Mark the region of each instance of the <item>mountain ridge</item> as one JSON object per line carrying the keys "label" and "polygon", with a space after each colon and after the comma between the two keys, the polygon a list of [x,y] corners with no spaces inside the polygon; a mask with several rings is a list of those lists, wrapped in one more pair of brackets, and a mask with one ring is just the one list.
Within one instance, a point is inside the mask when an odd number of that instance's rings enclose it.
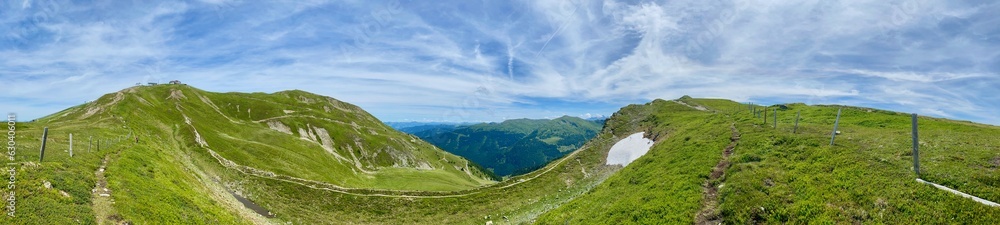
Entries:
{"label": "mountain ridge", "polygon": [[[31,124],[49,127],[53,135],[63,135],[67,132],[90,138],[89,146],[94,146],[93,137],[99,135],[95,151],[110,158],[105,175],[110,190],[129,190],[162,187],[155,195],[121,191],[115,194],[119,206],[132,210],[148,208],[142,204],[155,200],[157,195],[182,196],[182,189],[201,190],[198,195],[186,194],[184,203],[226,211],[219,203],[229,201],[225,198],[213,198],[215,202],[204,202],[203,194],[225,195],[229,192],[241,194],[246,187],[217,177],[225,171],[238,171],[245,174],[322,186],[333,189],[372,192],[449,191],[471,189],[491,183],[488,174],[461,157],[443,151],[417,138],[390,128],[357,106],[328,97],[297,90],[270,93],[221,93],[209,92],[185,85],[134,86],[104,95],[95,100],[40,118]],[[152,221],[156,214],[141,214],[118,211],[123,217],[143,221]],[[169,177],[188,177],[172,181],[141,178],[159,175]],[[129,148],[118,152],[106,152],[110,142],[119,148]],[[29,128],[20,133],[33,135],[39,131]],[[51,149],[62,141],[50,142]],[[164,209],[176,207],[160,205]],[[83,179],[96,179],[90,175]],[[210,189],[227,191],[206,191]]]}
{"label": "mountain ridge", "polygon": [[[273,155],[268,151],[253,152],[254,158],[284,158],[304,164],[326,157],[337,162],[323,147],[321,127],[331,136],[349,134],[416,138],[410,135],[394,135],[360,116],[338,111],[326,112],[319,98],[305,105],[295,91],[281,95],[257,93],[240,94],[236,99],[185,89],[176,92],[166,85],[157,90],[140,96],[112,93],[97,101],[55,113],[37,122],[19,123],[18,136],[23,149],[37,149],[43,127],[49,127],[49,148],[43,162],[35,162],[37,151],[18,152],[18,209],[34,213],[6,219],[17,225],[41,220],[55,224],[78,223],[118,223],[271,224],[284,223],[431,224],[536,223],[540,224],[669,223],[694,223],[698,217],[728,223],[920,222],[964,222],[987,225],[999,221],[997,210],[913,181],[909,165],[908,114],[844,107],[836,145],[828,146],[831,127],[839,107],[790,104],[778,111],[778,130],[760,118],[750,114],[748,106],[727,100],[688,98],[627,105],[609,117],[597,134],[577,149],[530,172],[500,181],[449,190],[339,189],[308,168],[288,171],[273,170],[235,152],[229,147],[271,149],[275,146],[309,146],[291,155]],[[1000,134],[1000,127],[972,125],[958,121],[921,117],[921,159],[925,161],[923,178],[996,202],[996,185],[1000,156],[988,150],[1000,145],[993,136]],[[650,150],[627,166],[607,165],[608,151],[617,141],[641,131],[654,142]],[[401,173],[395,180],[376,180],[384,186],[400,180],[441,182],[432,174]],[[393,162],[369,156],[360,168],[394,172]],[[77,133],[76,157],[66,155],[67,133]],[[703,193],[707,187],[717,187],[715,204]],[[102,146],[88,151],[86,137],[94,137]],[[798,111],[803,113],[796,134],[790,131]],[[251,203],[267,210],[271,217],[247,209]],[[716,165],[727,165],[722,176],[714,175]],[[735,146],[727,160],[722,157],[727,145]],[[354,140],[333,138],[335,147]],[[739,130],[738,142],[732,138],[730,129]],[[285,107],[299,104],[309,106],[298,110]],[[169,105],[162,112],[148,106]],[[351,162],[350,152],[336,152]],[[214,155],[242,164],[233,166]],[[251,202],[240,202],[233,196],[241,196]],[[106,178],[93,175],[103,171]],[[86,119],[77,119],[93,110]]]}

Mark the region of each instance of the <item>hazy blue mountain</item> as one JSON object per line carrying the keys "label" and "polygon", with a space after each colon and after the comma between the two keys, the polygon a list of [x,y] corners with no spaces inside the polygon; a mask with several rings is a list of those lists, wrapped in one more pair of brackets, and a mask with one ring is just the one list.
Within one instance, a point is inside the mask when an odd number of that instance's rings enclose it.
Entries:
{"label": "hazy blue mountain", "polygon": [[395,129],[408,133],[415,133],[413,132],[407,132],[410,131],[420,131],[433,128],[444,127],[452,127],[472,125],[478,123],[472,122],[420,122],[408,121],[406,122],[383,122],[387,125]]}
{"label": "hazy blue mountain", "polygon": [[430,131],[434,133],[441,133],[445,132],[452,131],[461,127],[467,126],[468,125],[456,124],[430,124],[426,125],[422,125],[409,127],[400,128],[396,128],[400,131],[411,134],[414,134],[427,131]]}

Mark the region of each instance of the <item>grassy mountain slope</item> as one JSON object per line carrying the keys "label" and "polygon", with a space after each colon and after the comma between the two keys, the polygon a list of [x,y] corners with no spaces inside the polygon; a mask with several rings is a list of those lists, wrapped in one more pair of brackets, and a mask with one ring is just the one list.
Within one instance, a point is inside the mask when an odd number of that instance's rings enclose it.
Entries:
{"label": "grassy mountain slope", "polygon": [[[672,102],[658,102],[635,109],[649,111],[648,124],[655,129],[672,130],[665,141],[657,143],[650,152],[588,193],[540,217],[541,224],[602,224],[612,221],[622,224],[697,223],[789,223],[868,222],[912,224],[943,223],[993,224],[1000,221],[1000,208],[986,206],[915,181],[910,144],[909,115],[863,108],[844,107],[836,144],[829,147],[830,135],[838,106],[811,106],[792,104],[778,111],[778,129],[773,128],[773,111],[768,111],[768,122],[752,116],[746,106],[726,100],[696,99],[681,99],[682,103],[715,111],[698,111],[682,108]],[[992,138],[1000,134],[999,127],[940,119],[920,117],[922,178],[996,202],[1000,200],[1000,150],[1000,139]],[[731,128],[739,133],[732,155],[723,161],[723,151],[729,140]],[[724,175],[707,183],[715,165],[724,165]],[[802,112],[796,135],[792,133],[796,112]],[[709,186],[718,190],[717,197],[708,197]],[[695,217],[700,213],[707,214],[703,221]]]}
{"label": "grassy mountain slope", "polygon": [[[242,164],[256,163],[221,147],[241,144],[224,137],[264,130],[287,135],[265,123],[277,120],[295,132],[317,126],[334,129],[311,120],[284,120],[293,116],[264,120],[285,114],[283,106],[253,118],[257,106],[251,106],[250,119],[240,119],[251,101],[241,102],[239,110],[229,110],[219,98],[207,97],[221,110],[217,111],[192,93],[208,96],[214,93],[185,91],[187,98],[197,100],[173,112],[155,111],[144,106],[95,113],[81,120],[89,105],[71,108],[33,123],[19,124],[18,179],[18,217],[0,219],[13,224],[49,223],[66,224],[124,220],[142,223],[226,224],[273,223],[314,224],[483,224],[490,220],[496,223],[587,224],[662,224],[706,222],[695,217],[704,212],[709,220],[730,223],[817,223],[836,222],[996,224],[1000,210],[916,182],[910,168],[908,115],[845,106],[836,145],[828,146],[837,106],[808,106],[794,103],[778,113],[779,129],[767,126],[737,103],[725,100],[683,98],[675,101],[657,100],[647,104],[626,106],[609,118],[600,133],[580,148],[534,171],[489,185],[446,191],[397,191],[382,189],[347,189],[274,171],[260,171],[234,165],[215,156],[226,154]],[[991,200],[1000,201],[997,183],[1000,165],[1000,127],[921,117],[922,178]],[[626,167],[604,165],[611,145],[637,131],[656,141],[651,151]],[[141,137],[138,144],[123,141],[88,152],[83,137],[108,140],[130,132]],[[362,156],[352,171],[370,168],[414,170],[403,167],[379,167],[403,162]],[[108,159],[106,175],[111,197],[101,197],[89,190],[102,180],[95,174],[104,159]],[[265,218],[247,209],[228,194],[232,191],[275,213],[275,218]],[[51,127],[46,162],[35,163],[42,126]],[[210,127],[227,117],[246,125],[248,132]],[[151,104],[168,100],[172,92],[168,89],[142,98]],[[317,153],[304,151],[279,157],[300,160],[320,160]],[[67,157],[65,136],[74,132],[76,157]],[[323,154],[322,140],[289,135],[297,142],[314,143]],[[243,98],[280,101],[281,95],[249,94]],[[790,133],[795,111],[803,112],[797,134]],[[287,169],[322,179],[322,173],[306,174],[316,168]],[[417,181],[430,176],[399,172]],[[112,102],[115,94],[97,101],[97,106]],[[729,144],[736,144],[731,155],[724,157],[723,152]],[[128,97],[118,100],[142,103],[138,98]],[[320,111],[320,107],[288,113]],[[716,166],[722,165],[722,174],[712,173]],[[291,145],[259,140],[262,144]],[[348,159],[350,152],[335,152]],[[258,143],[242,143],[246,149]],[[714,188],[716,196],[705,195]],[[379,132],[379,128],[358,130]],[[134,116],[110,117],[127,113]],[[183,122],[186,115],[193,125]],[[47,180],[52,188],[42,187]]]}
{"label": "grassy mountain slope", "polygon": [[447,151],[464,157],[479,164],[499,176],[517,175],[529,172],[543,166],[550,161],[560,157],[573,150],[577,149],[596,134],[601,128],[598,123],[574,117],[566,116],[551,120],[543,119],[522,119],[508,120],[501,123],[487,123],[458,127],[451,129],[443,128],[429,129],[413,134]]}
{"label": "grassy mountain slope", "polygon": [[[229,194],[236,193],[253,200],[254,196],[243,191],[248,187],[224,175],[243,176],[251,175],[309,183],[320,183],[338,190],[412,190],[443,191],[468,189],[491,183],[483,172],[471,166],[467,160],[441,150],[413,136],[395,131],[357,107],[331,98],[298,91],[289,91],[272,94],[212,93],[181,85],[162,85],[151,87],[134,87],[104,96],[95,101],[42,118],[35,122],[18,124],[19,151],[17,156],[21,170],[18,180],[21,185],[20,216],[13,220],[24,222],[46,216],[68,217],[71,223],[83,223],[117,221],[177,223],[262,223],[267,220],[247,210]],[[42,127],[51,128],[44,162],[37,163]],[[75,134],[75,157],[68,157],[68,133]],[[98,170],[106,159],[106,170]],[[47,181],[52,188],[40,187]],[[98,179],[98,171],[107,179]],[[110,196],[99,196],[108,191]]]}
{"label": "grassy mountain slope", "polygon": [[[294,215],[291,221],[306,224],[340,223],[385,224],[483,224],[489,221],[517,224],[531,222],[539,215],[585,193],[623,167],[605,165],[605,157],[612,144],[630,134],[645,130],[638,126],[641,115],[632,115],[638,112],[622,112],[599,133],[579,149],[532,172],[512,177],[498,183],[476,189],[443,193],[414,192],[403,195],[384,196],[379,193],[344,193],[312,188],[304,188],[300,185],[258,177],[234,176],[240,182],[254,188],[245,191],[258,198],[260,202],[274,209],[278,215]],[[300,198],[295,196],[310,196],[310,198]]]}

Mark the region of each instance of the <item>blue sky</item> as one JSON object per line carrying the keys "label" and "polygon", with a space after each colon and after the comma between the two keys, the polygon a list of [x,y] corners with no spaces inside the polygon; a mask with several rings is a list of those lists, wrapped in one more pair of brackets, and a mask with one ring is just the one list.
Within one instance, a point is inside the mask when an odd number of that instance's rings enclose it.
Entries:
{"label": "blue sky", "polygon": [[989,1],[592,1],[306,1],[259,3],[252,1],[58,1],[37,0],[0,2],[0,75],[0,104],[4,111],[15,112],[23,119],[44,116],[141,82],[164,82],[176,79],[208,91],[271,92],[299,88],[359,105],[384,121],[498,121],[510,118],[542,118],[562,116],[609,115],[624,105],[684,96],[724,98],[762,103],[803,102],[811,104],[849,104],[1000,125],[1000,3]]}

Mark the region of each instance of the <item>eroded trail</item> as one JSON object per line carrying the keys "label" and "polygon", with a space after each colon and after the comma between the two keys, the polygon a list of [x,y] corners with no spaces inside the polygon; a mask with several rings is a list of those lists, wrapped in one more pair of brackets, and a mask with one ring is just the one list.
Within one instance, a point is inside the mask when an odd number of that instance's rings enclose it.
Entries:
{"label": "eroded trail", "polygon": [[[104,175],[108,162],[111,156],[107,155],[103,160],[101,165],[97,171],[95,171],[95,176],[97,180],[95,187],[92,191],[92,201],[93,207],[96,217],[97,224],[105,224],[107,219],[114,220],[118,218],[112,216],[114,211],[112,206],[113,200],[111,197],[111,192],[107,187],[107,181]],[[113,223],[117,223],[117,221],[110,221]]]}
{"label": "eroded trail", "polygon": [[722,158],[713,169],[709,177],[703,185],[702,209],[697,214],[695,220],[695,224],[720,224],[722,220],[720,213],[718,210],[718,189],[722,186],[725,179],[725,171],[730,165],[729,159],[740,138],[740,132],[735,128],[735,123],[730,126],[732,134],[730,138],[731,142],[723,151],[723,156]]}

